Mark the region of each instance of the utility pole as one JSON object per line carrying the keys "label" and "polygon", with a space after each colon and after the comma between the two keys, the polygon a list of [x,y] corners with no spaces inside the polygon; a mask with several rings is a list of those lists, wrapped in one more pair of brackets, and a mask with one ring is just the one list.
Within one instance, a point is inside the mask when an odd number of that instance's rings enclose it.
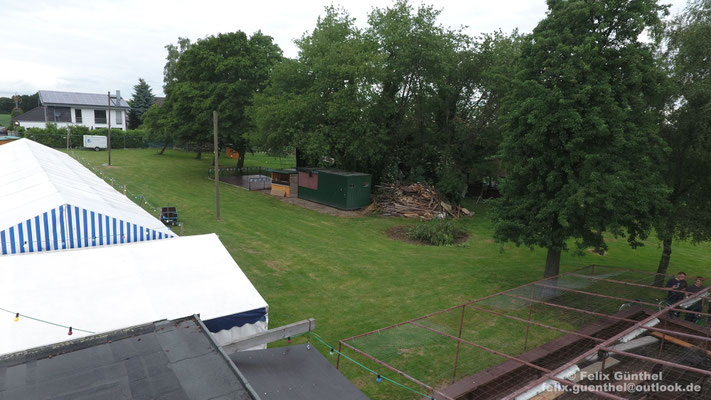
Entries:
{"label": "utility pole", "polygon": [[220,212],[219,189],[219,161],[218,138],[218,115],[217,111],[213,111],[213,120],[214,142],[214,166],[215,170],[216,198],[216,217],[219,222],[220,219]]}
{"label": "utility pole", "polygon": [[110,90],[108,93],[108,116],[107,114],[108,122],[108,135],[107,139],[108,157],[108,166],[111,166],[111,122],[110,124],[111,118],[111,99]]}

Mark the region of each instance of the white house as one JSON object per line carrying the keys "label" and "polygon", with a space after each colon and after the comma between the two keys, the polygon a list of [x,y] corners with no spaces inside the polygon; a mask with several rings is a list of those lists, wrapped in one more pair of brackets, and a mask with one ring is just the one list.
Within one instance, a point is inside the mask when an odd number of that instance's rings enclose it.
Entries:
{"label": "white house", "polygon": [[120,95],[119,90],[111,99],[110,108],[108,94],[96,94],[39,90],[39,96],[40,106],[26,112],[12,120],[15,125],[27,128],[36,127],[44,128],[48,122],[53,123],[60,127],[75,125],[87,126],[91,129],[98,128],[107,128],[110,124],[112,129],[126,130],[126,119],[130,106]]}

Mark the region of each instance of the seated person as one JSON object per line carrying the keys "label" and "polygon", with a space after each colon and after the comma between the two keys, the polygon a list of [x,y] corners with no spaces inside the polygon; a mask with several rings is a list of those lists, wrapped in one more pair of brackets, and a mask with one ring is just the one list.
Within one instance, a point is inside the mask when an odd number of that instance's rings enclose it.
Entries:
{"label": "seated person", "polygon": [[[687,288],[687,292],[691,295],[699,292],[706,289],[703,285],[703,279],[700,275],[695,278],[695,284]],[[702,312],[702,300],[698,298],[698,300],[687,307],[687,310],[691,311]],[[685,319],[688,321],[694,322],[698,320],[700,316],[697,314],[687,313]]]}
{"label": "seated person", "polygon": [[[673,289],[676,291],[668,291],[666,302],[671,305],[680,301],[684,299],[685,295],[682,291],[687,290],[686,273],[684,272],[679,272],[675,277],[670,279],[665,286],[667,288]],[[680,312],[674,311],[670,313],[670,317],[675,317],[679,315]]]}

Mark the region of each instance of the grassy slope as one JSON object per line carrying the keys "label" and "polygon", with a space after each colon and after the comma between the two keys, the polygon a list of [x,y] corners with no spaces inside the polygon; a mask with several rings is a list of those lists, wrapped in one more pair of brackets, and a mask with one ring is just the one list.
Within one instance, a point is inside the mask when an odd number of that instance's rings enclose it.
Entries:
{"label": "grassy slope", "polygon": [[[337,218],[283,203],[276,198],[227,185],[221,185],[222,222],[214,220],[214,182],[206,178],[206,171],[211,162],[209,154],[204,160],[194,160],[192,154],[172,150],[159,157],[154,150],[114,150],[111,158],[116,167],[104,168],[106,174],[136,193],[142,193],[153,205],[176,205],[187,235],[216,232],[237,262],[270,305],[270,326],[274,327],[311,317],[317,320],[317,332],[328,342],[336,344],[338,340],[432,312],[541,278],[545,259],[545,251],[505,246],[503,251],[491,239],[492,226],[485,207],[473,207],[477,216],[462,221],[461,226],[472,236],[468,242],[457,247],[439,248],[410,245],[388,239],[384,232],[390,226],[412,222],[403,220],[375,217]],[[594,263],[655,270],[661,251],[657,240],[648,240],[644,248],[631,250],[623,239],[612,239],[607,256],[563,254],[561,262],[563,271]],[[670,270],[684,269],[689,275],[706,272],[711,256],[708,244],[693,246],[686,243],[675,243]],[[391,385],[376,385],[371,377],[350,366],[345,366],[344,372],[371,396],[379,398],[409,398],[406,392]],[[248,155],[246,165],[278,166],[278,162],[267,157]],[[76,152],[97,166],[106,161],[106,152]],[[222,165],[233,165],[235,160],[221,160]]]}
{"label": "grassy slope", "polygon": [[10,126],[11,116],[10,114],[0,114],[0,126],[8,127]]}

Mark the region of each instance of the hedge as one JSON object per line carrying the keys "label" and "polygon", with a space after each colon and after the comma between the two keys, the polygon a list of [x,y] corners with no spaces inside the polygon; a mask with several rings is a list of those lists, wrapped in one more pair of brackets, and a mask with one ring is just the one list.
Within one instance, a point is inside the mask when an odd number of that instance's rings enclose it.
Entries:
{"label": "hedge", "polygon": [[[83,135],[107,136],[108,130],[105,128],[90,130],[86,127],[82,126],[75,126],[58,128],[52,124],[48,124],[47,128],[32,128],[16,131],[15,134],[21,137],[27,138],[50,147],[59,148],[66,148],[67,142],[66,143],[67,134],[70,133],[70,147],[75,148],[83,148]],[[146,147],[146,132],[140,129],[124,131],[112,129],[111,136],[111,143],[113,148],[141,148]]]}

